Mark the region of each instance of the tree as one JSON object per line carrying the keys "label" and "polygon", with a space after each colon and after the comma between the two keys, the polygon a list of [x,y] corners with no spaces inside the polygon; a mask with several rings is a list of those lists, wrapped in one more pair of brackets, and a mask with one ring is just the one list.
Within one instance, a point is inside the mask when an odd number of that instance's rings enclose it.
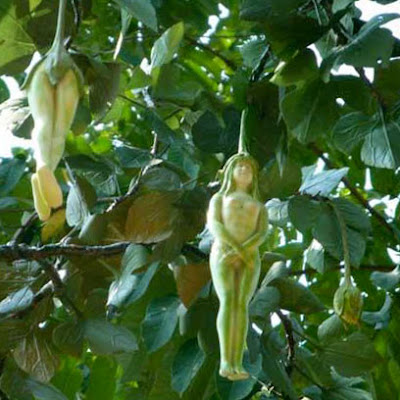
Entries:
{"label": "tree", "polygon": [[[0,159],[0,397],[6,399],[128,399],[159,400],[190,399],[235,400],[245,399],[386,400],[400,396],[399,315],[400,311],[398,255],[400,236],[397,220],[400,183],[400,96],[400,42],[382,25],[400,16],[388,13],[363,22],[353,1],[325,0],[191,0],[70,0],[67,8],[66,45],[85,78],[85,94],[79,105],[62,160],[56,171],[64,196],[64,205],[42,224],[33,209],[30,179],[35,167],[30,148],[14,148],[12,157]],[[204,224],[210,196],[218,189],[218,169],[236,151],[242,110],[248,147],[260,166],[260,191],[269,213],[270,228],[263,252],[262,274],[259,287],[251,303],[246,364],[252,379],[234,383],[217,376],[218,346],[215,324],[218,302],[209,276],[208,255],[212,239]],[[21,86],[34,51],[47,52],[56,28],[57,2],[49,0],[2,0],[0,7],[0,74],[12,76]],[[33,124],[26,98],[11,98],[7,85],[0,83],[0,125],[18,137],[29,138]],[[338,306],[333,314],[333,297],[344,276],[362,292],[364,304],[359,324],[350,324]],[[335,75],[335,68],[345,64],[353,67],[354,74]],[[358,321],[358,308],[345,303],[351,322]],[[373,68],[372,79],[365,68]]]}

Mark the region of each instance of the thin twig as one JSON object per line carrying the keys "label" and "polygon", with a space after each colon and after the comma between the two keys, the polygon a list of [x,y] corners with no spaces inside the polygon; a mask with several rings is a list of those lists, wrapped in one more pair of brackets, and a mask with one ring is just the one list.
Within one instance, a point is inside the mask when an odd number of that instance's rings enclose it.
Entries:
{"label": "thin twig", "polygon": [[66,293],[64,284],[61,279],[56,269],[52,263],[42,260],[40,264],[47,275],[51,280],[54,286],[55,292],[58,298],[59,298],[66,308],[70,308],[78,317],[82,317],[82,313],[79,309],[69,297]]}
{"label": "thin twig", "polygon": [[81,23],[81,7],[80,0],[71,0],[72,9],[73,9],[74,16],[75,34],[72,35],[67,38],[65,45],[66,49],[68,49],[71,47],[74,37],[78,34]]}
{"label": "thin twig", "polygon": [[370,82],[365,73],[364,68],[359,67],[355,67],[356,70],[359,75],[361,80],[370,90],[372,94],[377,100],[384,112],[386,110],[387,106],[385,102],[385,101],[380,93],[373,84],[374,83]]}
{"label": "thin twig", "polygon": [[223,61],[230,68],[235,71],[237,68],[236,64],[232,61],[215,50],[210,46],[206,44],[199,42],[194,39],[189,37],[185,37],[185,38],[190,44],[200,48],[201,49],[212,54]]}
{"label": "thin twig", "polygon": [[[357,188],[353,186],[346,176],[341,179],[343,183],[359,203],[373,215],[381,225],[392,234],[396,241],[399,241],[399,236],[395,228],[385,219],[386,218],[373,208],[357,189]],[[338,167],[323,154],[323,153],[315,144],[310,144],[309,146],[311,150],[321,158],[327,166],[329,168],[334,169]]]}
{"label": "thin twig", "polygon": [[285,332],[286,338],[288,345],[288,352],[286,370],[287,374],[290,376],[293,370],[295,361],[295,349],[296,343],[294,337],[292,324],[289,318],[284,314],[283,314],[281,310],[277,310],[276,313],[280,319],[283,325]]}
{"label": "thin twig", "polygon": [[36,212],[33,212],[15,233],[13,237],[9,243],[10,246],[13,246],[21,242],[26,232],[36,221],[38,217]]}
{"label": "thin twig", "polygon": [[270,49],[267,45],[262,56],[258,64],[253,71],[251,76],[250,78],[250,82],[257,82],[260,78],[267,62],[270,56]]}

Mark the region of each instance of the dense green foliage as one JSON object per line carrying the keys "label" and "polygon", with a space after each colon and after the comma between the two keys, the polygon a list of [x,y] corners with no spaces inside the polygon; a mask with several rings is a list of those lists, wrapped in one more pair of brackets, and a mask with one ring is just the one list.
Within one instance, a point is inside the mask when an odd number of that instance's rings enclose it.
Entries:
{"label": "dense green foliage", "polygon": [[[64,192],[64,205],[44,225],[34,215],[29,178],[35,169],[31,149],[13,148],[13,157],[0,159],[0,398],[15,400],[109,400],[242,399],[385,400],[400,399],[400,270],[397,266],[400,232],[397,226],[400,154],[400,41],[381,25],[400,16],[391,13],[363,22],[353,0],[74,0],[68,3],[67,46],[85,78],[85,92],[66,143],[66,154],[55,172]],[[260,192],[269,212],[270,226],[267,242],[262,246],[262,277],[250,309],[251,326],[245,363],[253,378],[233,383],[218,376],[218,342],[215,325],[218,302],[209,278],[208,255],[212,238],[204,227],[208,200],[217,189],[218,170],[237,149],[241,113],[244,108],[247,145],[260,166]],[[54,35],[58,2],[51,0],[0,0],[0,74],[12,76],[21,86],[34,51],[47,52]],[[348,258],[353,279],[363,295],[363,308],[359,325],[345,325],[333,311],[333,298],[343,276],[343,260]],[[17,137],[29,138],[33,125],[25,99],[10,99],[6,84],[0,84],[0,129],[10,129]],[[335,68],[345,64],[353,66],[354,75],[336,75]],[[372,82],[365,75],[366,67],[375,69]]]}

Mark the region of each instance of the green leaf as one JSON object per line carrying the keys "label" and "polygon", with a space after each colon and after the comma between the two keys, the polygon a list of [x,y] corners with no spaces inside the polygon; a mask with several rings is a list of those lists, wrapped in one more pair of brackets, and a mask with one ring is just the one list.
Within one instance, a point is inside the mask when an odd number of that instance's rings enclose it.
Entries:
{"label": "green leaf", "polygon": [[271,199],[266,203],[266,207],[268,211],[268,219],[271,224],[279,226],[286,226],[288,219],[288,201],[281,201],[278,199]]}
{"label": "green leaf", "polygon": [[324,310],[324,306],[321,302],[308,288],[289,278],[277,278],[269,284],[278,289],[280,294],[280,307],[287,310],[297,312],[303,314],[308,314],[318,312]]}
{"label": "green leaf", "polygon": [[177,310],[180,303],[179,298],[172,296],[166,296],[168,297],[156,298],[150,303],[147,309],[145,318],[142,324],[142,333],[144,341],[149,352],[154,352],[163,346],[171,339],[176,327],[178,319]]}
{"label": "green leaf", "polygon": [[279,307],[281,298],[280,292],[277,288],[273,287],[266,286],[262,286],[256,293],[250,304],[249,309],[249,313],[250,317],[258,317],[264,319],[268,317],[269,313],[273,311]]}
{"label": "green leaf", "polygon": [[4,196],[13,190],[18,183],[22,177],[25,171],[26,165],[25,161],[17,158],[10,159],[6,158],[0,159],[0,196]]}
{"label": "green leaf", "polygon": [[355,332],[346,339],[328,344],[320,350],[320,358],[329,365],[331,365],[341,374],[348,376],[356,376],[368,371],[375,367],[381,360],[381,358],[374,348],[373,344],[363,333]]}
{"label": "green leaf", "polygon": [[104,355],[125,352],[131,352],[137,350],[138,347],[136,339],[132,332],[123,326],[114,325],[106,321],[98,319],[94,319],[85,321],[84,328],[84,335],[89,342],[89,346],[94,353]]}
{"label": "green leaf", "polygon": [[115,376],[117,368],[116,363],[112,359],[104,357],[97,357],[91,369],[90,374],[89,385],[86,394],[85,398],[88,400],[106,400],[113,399],[115,394],[116,386],[116,380]]}
{"label": "green leaf", "polygon": [[0,35],[3,39],[0,43],[0,75],[7,74],[15,74],[22,73],[29,63],[30,56],[36,51],[36,47],[31,37],[21,22],[18,18],[18,5],[9,0],[4,0],[0,6]]}
{"label": "green leaf", "polygon": [[337,265],[337,261],[327,253],[320,243],[317,240],[313,239],[305,254],[306,261],[311,267],[317,271],[322,274],[329,270]]}
{"label": "green leaf", "polygon": [[288,277],[289,273],[287,268],[285,264],[285,262],[279,261],[277,261],[271,266],[267,273],[262,282],[262,286],[266,286],[276,279],[280,278],[284,278]]}
{"label": "green leaf", "polygon": [[87,180],[83,178],[77,177],[75,184],[71,188],[67,198],[66,207],[66,220],[69,226],[73,227],[82,225],[85,219],[89,214],[89,210],[92,205],[96,202],[96,193],[94,188]]}
{"label": "green leaf", "polygon": [[385,302],[380,310],[376,312],[372,312],[366,311],[362,313],[362,318],[363,322],[373,326],[375,330],[379,330],[387,327],[391,319],[391,315],[390,311],[392,304],[392,300],[390,296],[386,294]]}
{"label": "green leaf", "polygon": [[336,198],[331,200],[336,208],[337,208],[344,219],[347,226],[360,232],[364,234],[368,234],[371,230],[371,224],[369,218],[362,207],[351,202],[343,198]]}
{"label": "green leaf", "polygon": [[29,325],[25,321],[19,320],[14,320],[10,319],[1,321],[0,326],[0,352],[5,353],[16,346],[20,341],[26,337],[29,332]]}
{"label": "green leaf", "polygon": [[244,0],[241,5],[240,16],[244,20],[259,21],[276,55],[284,55],[291,54],[297,49],[302,49],[308,45],[315,42],[322,34],[324,30],[318,23],[316,19],[307,17],[305,12],[302,12],[304,0],[289,0],[282,2],[276,2],[272,0]]}
{"label": "green leaf", "polygon": [[318,202],[313,200],[306,196],[295,196],[290,199],[288,205],[288,214],[290,221],[294,224],[295,228],[304,233],[305,233],[312,228],[316,221],[320,211],[320,206]]}
{"label": "green leaf", "polygon": [[400,267],[396,266],[392,271],[388,272],[384,272],[376,271],[372,272],[371,276],[371,280],[376,286],[381,288],[387,291],[391,291],[395,289],[398,285],[400,281]]}
{"label": "green leaf", "polygon": [[47,337],[40,331],[35,331],[21,341],[15,349],[13,353],[14,359],[20,368],[39,381],[45,383],[49,382],[55,373],[58,366],[58,360],[53,351]]}
{"label": "green leaf", "polygon": [[32,291],[29,287],[25,287],[12,293],[0,302],[0,316],[1,314],[5,315],[14,313],[25,309],[30,306],[33,300],[34,296]]}
{"label": "green leaf", "polygon": [[91,68],[89,92],[89,99],[90,111],[97,116],[103,116],[105,112],[109,109],[118,94],[120,82],[121,65],[117,63],[111,62],[103,64],[90,58]]}
{"label": "green leaf", "polygon": [[174,63],[163,65],[158,71],[157,80],[153,85],[152,97],[157,101],[171,102],[181,106],[193,106],[203,89],[202,85],[197,81],[186,71]]}
{"label": "green leaf", "polygon": [[343,177],[347,175],[349,168],[347,167],[339,169],[332,169],[325,171],[315,173],[315,166],[311,166],[309,167],[303,167],[302,170],[303,180],[302,184],[300,188],[300,192],[304,194],[308,194],[312,196],[328,196],[338,185]]}
{"label": "green leaf", "polygon": [[144,167],[150,163],[152,157],[149,151],[143,149],[130,147],[125,145],[116,148],[115,150],[117,157],[118,157],[123,168],[140,168]]}
{"label": "green leaf", "polygon": [[356,67],[375,67],[379,64],[387,65],[391,55],[394,42],[394,38],[390,30],[380,28],[381,25],[400,17],[400,14],[384,14],[375,16],[365,23],[356,35],[351,39],[350,43],[340,48],[334,50],[324,61],[321,67],[326,75],[334,65],[345,64],[352,65]]}
{"label": "green leaf", "polygon": [[[340,260],[343,259],[342,232],[336,215],[332,207],[325,205],[322,209],[319,217],[312,231],[314,236],[332,256]],[[349,249],[351,264],[357,266],[360,264],[361,260],[364,255],[366,246],[365,235],[354,229],[353,229],[346,219],[346,233]],[[346,218],[344,214],[341,212],[342,218]]]}
{"label": "green leaf", "polygon": [[14,99],[12,98],[0,104],[0,125],[3,126],[3,129],[9,129],[14,136],[26,139],[30,139],[33,126],[33,120],[31,116],[30,111],[26,97],[22,97]]}
{"label": "green leaf", "polygon": [[127,11],[135,18],[140,21],[147,26],[157,32],[157,18],[155,10],[151,2],[147,0],[116,0],[117,3]]}
{"label": "green leaf", "polygon": [[396,169],[400,164],[400,144],[397,139],[400,133],[400,127],[397,121],[385,119],[381,114],[381,117],[372,130],[365,139],[364,143],[361,150],[361,157],[363,162],[368,165],[380,168],[385,168]]}
{"label": "green leaf", "polygon": [[391,60],[387,66],[381,66],[377,68],[374,77],[374,85],[387,106],[393,106],[398,100],[398,95],[400,88],[400,60]]}
{"label": "green leaf", "polygon": [[317,80],[292,91],[285,95],[281,102],[281,109],[283,117],[289,129],[298,140],[303,143],[308,143],[322,137],[325,133],[329,132],[337,120],[338,116],[338,108],[332,86],[323,83]]}
{"label": "green leaf", "polygon": [[138,284],[139,280],[137,276],[133,275],[122,275],[116,280],[111,283],[109,290],[107,302],[107,306],[113,306],[118,308],[122,306],[135,289]]}
{"label": "green leaf", "polygon": [[288,62],[280,64],[275,71],[275,73],[271,80],[274,84],[281,86],[289,86],[295,84],[299,84],[304,81],[310,80],[318,76],[318,68],[315,53],[309,49],[304,49]]}
{"label": "green leaf", "polygon": [[186,392],[190,385],[190,384],[197,374],[205,361],[205,355],[199,347],[197,343],[197,339],[191,339],[182,345],[179,350],[174,359],[172,369],[172,380],[171,384],[173,389],[181,395]]}
{"label": "green leaf", "polygon": [[338,339],[344,335],[345,331],[345,327],[343,323],[339,317],[335,313],[325,320],[319,325],[318,330],[318,337],[320,341],[325,343],[334,341]]}
{"label": "green leaf", "polygon": [[224,110],[222,117],[224,125],[222,126],[216,115],[209,111],[206,111],[197,121],[192,127],[193,143],[201,150],[208,153],[217,153],[222,152],[229,155],[235,152],[238,143],[240,124],[240,114],[234,109],[229,107]]}
{"label": "green leaf", "polygon": [[131,244],[126,249],[121,262],[122,275],[128,275],[137,270],[141,268],[147,264],[149,257],[149,253],[146,247],[141,245]]}
{"label": "green leaf", "polygon": [[256,38],[249,38],[248,40],[244,41],[243,45],[237,46],[242,56],[244,65],[252,69],[256,68],[259,64],[261,60],[263,53],[266,49],[267,45],[264,39]]}
{"label": "green leaf", "polygon": [[361,143],[374,127],[376,123],[376,121],[360,112],[352,112],[341,117],[334,127],[332,133],[335,146],[341,151],[347,154],[349,154]]}
{"label": "green leaf", "polygon": [[52,384],[57,388],[70,400],[76,400],[76,393],[80,392],[82,386],[83,380],[83,372],[79,364],[75,359],[69,358],[65,358],[60,369],[57,373],[52,380]]}
{"label": "green leaf", "polygon": [[128,305],[136,301],[142,297],[145,293],[151,281],[158,270],[159,268],[159,262],[153,262],[148,268],[145,273],[144,273],[138,278],[140,279],[133,292],[126,300],[126,304]]}
{"label": "green leaf", "polygon": [[70,354],[76,357],[80,357],[82,355],[83,347],[83,342],[84,328],[82,323],[73,321],[67,321],[57,326],[53,331],[53,342],[58,349],[65,353]]}
{"label": "green leaf", "polygon": [[337,97],[344,100],[346,109],[349,107],[355,111],[360,111],[367,115],[373,114],[377,108],[377,101],[368,86],[357,77],[348,75],[336,75],[331,77],[331,83],[334,85]]}
{"label": "green leaf", "polygon": [[2,103],[7,100],[10,96],[9,90],[6,84],[2,79],[0,82],[0,103]]}
{"label": "green leaf", "polygon": [[127,299],[139,285],[140,279],[135,275],[130,275],[135,271],[143,267],[147,264],[149,256],[148,250],[144,246],[132,244],[126,249],[122,259],[121,273],[116,280],[111,283],[108,296],[107,305],[112,305],[116,307],[119,307],[124,304]]}
{"label": "green leaf", "polygon": [[184,34],[184,26],[183,22],[179,22],[165,31],[155,42],[151,51],[151,68],[152,70],[165,64],[169,63],[173,58],[175,54],[178,50]]}
{"label": "green leaf", "polygon": [[67,400],[67,397],[55,387],[51,385],[39,382],[29,377],[24,373],[8,358],[6,362],[1,376],[0,385],[2,391],[9,396],[10,399],[33,400]]}

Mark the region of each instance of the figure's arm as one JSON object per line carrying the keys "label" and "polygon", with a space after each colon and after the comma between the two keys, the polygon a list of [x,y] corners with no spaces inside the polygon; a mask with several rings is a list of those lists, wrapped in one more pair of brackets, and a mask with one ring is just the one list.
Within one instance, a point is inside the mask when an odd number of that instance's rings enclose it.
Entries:
{"label": "figure's arm", "polygon": [[260,211],[258,221],[256,234],[255,232],[250,238],[245,241],[242,245],[244,249],[261,246],[260,245],[265,241],[267,235],[268,225],[268,217],[267,210],[264,205]]}
{"label": "figure's arm", "polygon": [[234,249],[236,252],[241,253],[242,249],[240,245],[230,234],[227,230],[222,222],[222,196],[219,194],[215,194],[212,198],[210,202],[207,217],[207,224],[210,231],[214,236],[214,237],[223,242],[224,242]]}

